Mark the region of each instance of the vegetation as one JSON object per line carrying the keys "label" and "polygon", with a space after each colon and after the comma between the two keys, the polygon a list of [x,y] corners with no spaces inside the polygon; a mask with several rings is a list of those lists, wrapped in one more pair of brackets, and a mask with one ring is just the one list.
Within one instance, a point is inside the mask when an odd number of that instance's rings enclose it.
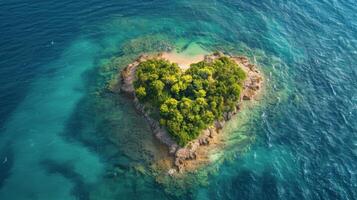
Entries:
{"label": "vegetation", "polygon": [[243,70],[233,61],[226,57],[222,57],[211,62],[201,62],[194,64],[186,71],[182,72],[178,65],[162,59],[153,59],[140,63],[136,72],[136,80],[134,84],[136,95],[140,102],[152,105],[159,112],[160,120],[160,124],[166,127],[169,132],[177,141],[182,146],[194,139],[200,134],[202,130],[208,128],[216,120],[222,119],[224,112],[233,110],[240,97],[243,81],[246,76]]}

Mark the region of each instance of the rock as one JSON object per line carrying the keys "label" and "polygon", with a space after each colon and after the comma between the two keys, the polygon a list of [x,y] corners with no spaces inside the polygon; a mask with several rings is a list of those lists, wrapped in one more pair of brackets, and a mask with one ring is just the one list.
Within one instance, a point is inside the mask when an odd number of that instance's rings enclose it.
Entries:
{"label": "rock", "polygon": [[139,65],[140,63],[137,61],[135,61],[131,64],[133,64],[132,67],[135,67]]}
{"label": "rock", "polygon": [[204,145],[209,145],[210,141],[206,138],[204,138],[203,140],[204,144],[203,142]]}
{"label": "rock", "polygon": [[240,105],[239,102],[236,106],[237,113],[240,109]]}
{"label": "rock", "polygon": [[234,111],[232,112],[227,112],[223,113],[223,116],[226,121],[230,120],[232,117],[234,113]]}
{"label": "rock", "polygon": [[228,117],[229,121],[231,119],[236,112],[229,112]]}
{"label": "rock", "polygon": [[196,152],[190,152],[190,159],[196,159],[197,157],[197,156]]}
{"label": "rock", "polygon": [[251,100],[251,97],[246,95],[243,95],[243,100]]}
{"label": "rock", "polygon": [[255,91],[259,90],[260,86],[259,88],[259,85],[254,85],[250,88],[253,89]]}
{"label": "rock", "polygon": [[201,137],[208,137],[210,134],[210,130],[209,129],[205,129],[205,131],[204,129],[201,135],[203,136]]}
{"label": "rock", "polygon": [[189,146],[190,147],[188,147],[191,152],[194,152],[198,149],[200,144],[199,143],[197,139],[193,141],[192,141]]}
{"label": "rock", "polygon": [[198,139],[200,145],[204,145],[204,140],[205,139],[202,138]]}
{"label": "rock", "polygon": [[247,66],[252,72],[255,67],[255,65],[253,64],[248,64]]}
{"label": "rock", "polygon": [[130,64],[126,67],[123,70],[121,74],[121,85],[120,90],[124,92],[132,95],[134,94],[134,90],[133,83],[135,76],[136,66],[140,63],[133,62],[135,63]]}
{"label": "rock", "polygon": [[176,158],[175,161],[175,166],[178,167],[182,165],[182,160],[178,158]]}
{"label": "rock", "polygon": [[184,169],[183,165],[178,165],[180,166],[177,166],[179,174],[180,172],[181,174],[184,170]]}
{"label": "rock", "polygon": [[224,125],[225,122],[223,121],[215,121],[214,124],[217,129],[222,129]]}
{"label": "rock", "polygon": [[174,140],[173,142],[173,140],[168,134],[165,130],[160,128],[157,132],[158,133],[155,133],[156,138],[160,140],[159,141],[170,147],[173,146],[178,146]]}
{"label": "rock", "polygon": [[143,62],[147,60],[148,56],[147,57],[144,53],[143,55],[141,55],[138,59],[139,62]]}
{"label": "rock", "polygon": [[234,112],[234,111],[230,112],[227,112],[227,120],[230,120],[235,113]]}
{"label": "rock", "polygon": [[222,52],[218,51],[216,52],[215,53],[214,51],[213,56],[218,58],[224,56],[224,54]]}
{"label": "rock", "polygon": [[249,61],[247,57],[243,56],[234,56],[231,58],[233,58],[239,62],[240,63],[241,63],[246,66],[247,65],[249,64]]}
{"label": "rock", "polygon": [[189,158],[190,152],[187,148],[181,148],[177,150],[176,153],[176,158],[180,158],[184,159]]}
{"label": "rock", "polygon": [[172,168],[168,170],[168,175],[173,176],[175,173],[176,175],[177,170]]}
{"label": "rock", "polygon": [[176,152],[179,147],[177,144],[173,144],[169,146],[169,154],[171,155],[175,155]]}
{"label": "rock", "polygon": [[211,128],[209,129],[210,133],[209,137],[212,138],[217,134],[216,130],[213,128]]}

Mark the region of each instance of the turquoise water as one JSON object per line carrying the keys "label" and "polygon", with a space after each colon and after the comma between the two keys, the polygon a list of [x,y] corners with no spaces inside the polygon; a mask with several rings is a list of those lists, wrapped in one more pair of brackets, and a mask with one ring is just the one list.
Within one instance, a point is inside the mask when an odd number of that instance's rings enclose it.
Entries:
{"label": "turquoise water", "polygon": [[[352,0],[338,1],[237,1],[113,1],[18,1],[0,2],[0,199],[194,199],[357,199],[357,14],[357,4]],[[250,108],[228,124],[226,144],[223,155],[219,152],[213,155],[213,164],[182,182],[171,180],[162,185],[148,170],[147,166],[161,157],[158,145],[141,117],[137,115],[126,98],[116,97],[114,102],[104,98],[97,98],[96,92],[112,77],[115,70],[102,68],[112,56],[120,56],[116,62],[121,66],[143,51],[163,49],[166,44],[184,49],[193,45],[209,50],[217,49],[236,54],[247,55],[260,66],[267,79],[266,93],[258,104]]]}

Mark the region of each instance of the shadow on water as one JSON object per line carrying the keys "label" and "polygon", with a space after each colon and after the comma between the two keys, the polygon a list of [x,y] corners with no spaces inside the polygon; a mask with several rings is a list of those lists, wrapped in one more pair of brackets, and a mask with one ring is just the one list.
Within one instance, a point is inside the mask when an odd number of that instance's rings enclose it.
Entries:
{"label": "shadow on water", "polygon": [[115,163],[116,166],[121,166],[121,168],[129,168],[130,162],[130,158],[121,152],[119,150],[118,145],[109,139],[108,138],[105,133],[98,131],[98,127],[99,128],[104,125],[99,124],[96,120],[96,116],[94,111],[88,108],[92,107],[90,100],[88,96],[81,99],[77,105],[67,123],[66,130],[62,133],[62,137],[66,140],[72,142],[78,142],[93,152],[100,154],[102,160],[105,162]]}
{"label": "shadow on water", "polygon": [[123,168],[129,168],[130,158],[121,152],[120,152],[117,144],[108,138],[108,133],[112,128],[106,125],[105,120],[97,111],[96,105],[97,95],[93,93],[93,89],[96,85],[99,72],[97,68],[87,71],[82,77],[85,86],[85,94],[76,105],[71,115],[67,121],[66,128],[61,135],[66,141],[73,142],[78,142],[93,152],[100,154],[102,160],[106,162],[110,162]]}
{"label": "shadow on water", "polygon": [[278,199],[278,190],[277,181],[271,170],[265,170],[262,175],[261,178],[262,183],[261,184],[261,191],[263,195],[262,199],[264,199],[273,200]]}
{"label": "shadow on water", "polygon": [[230,183],[230,187],[232,191],[229,194],[235,199],[239,198],[246,199],[255,199],[255,195],[257,190],[258,190],[257,186],[257,182],[259,178],[253,171],[246,169],[241,172],[235,177],[233,177]]}
{"label": "shadow on water", "polygon": [[217,190],[211,190],[211,196],[215,198],[212,199],[251,199],[257,200],[261,199],[268,200],[272,200],[279,199],[278,190],[277,179],[270,168],[265,169],[262,174],[258,174],[251,170],[246,168],[239,171],[237,175],[232,177],[229,180],[225,179],[220,181],[215,185],[220,185]]}
{"label": "shadow on water", "polygon": [[67,179],[73,182],[74,186],[71,192],[73,196],[80,200],[89,200],[89,187],[85,182],[82,176],[79,174],[75,172],[74,165],[72,162],[59,163],[55,161],[51,160],[42,160],[41,164],[49,174],[59,174],[66,178]]}
{"label": "shadow on water", "polygon": [[1,189],[6,180],[11,174],[11,170],[14,163],[14,153],[12,149],[11,144],[7,144],[0,152],[0,187]]}

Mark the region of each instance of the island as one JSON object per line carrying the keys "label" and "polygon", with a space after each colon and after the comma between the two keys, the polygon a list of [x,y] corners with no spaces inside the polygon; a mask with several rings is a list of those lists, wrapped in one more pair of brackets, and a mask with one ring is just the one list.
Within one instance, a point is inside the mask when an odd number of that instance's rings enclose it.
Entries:
{"label": "island", "polygon": [[181,57],[177,53],[165,52],[152,55],[142,55],[122,70],[120,76],[120,91],[132,98],[135,108],[146,120],[156,138],[168,147],[169,153],[173,158],[173,167],[168,171],[170,175],[190,169],[189,161],[201,159],[197,153],[202,146],[208,146],[222,130],[226,121],[230,120],[240,109],[241,102],[254,99],[261,90],[263,82],[263,76],[255,65],[250,63],[247,57],[226,55],[220,52],[198,56],[188,59]]}

